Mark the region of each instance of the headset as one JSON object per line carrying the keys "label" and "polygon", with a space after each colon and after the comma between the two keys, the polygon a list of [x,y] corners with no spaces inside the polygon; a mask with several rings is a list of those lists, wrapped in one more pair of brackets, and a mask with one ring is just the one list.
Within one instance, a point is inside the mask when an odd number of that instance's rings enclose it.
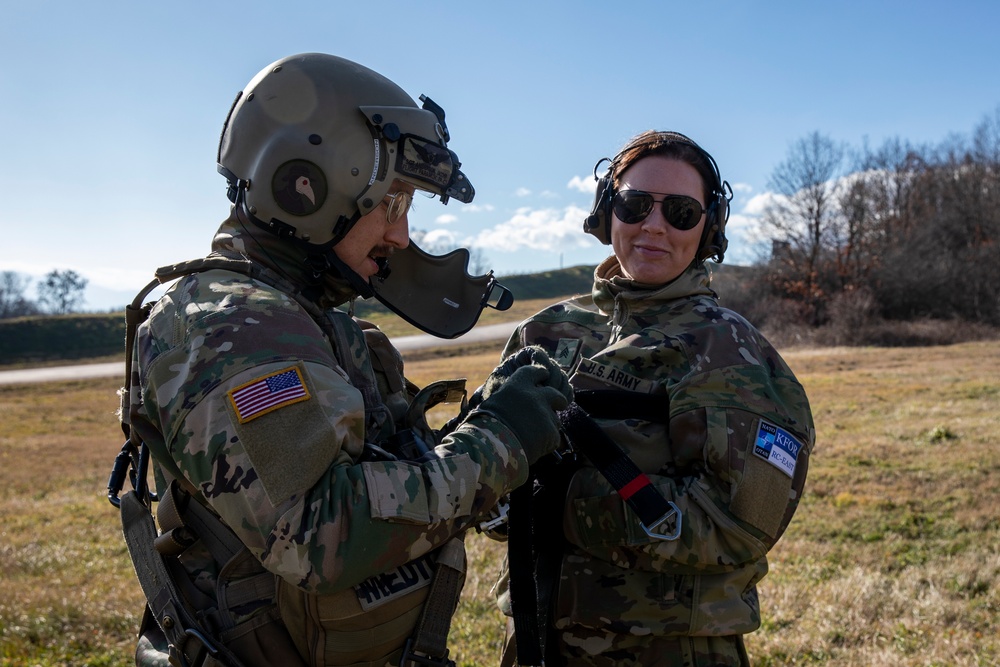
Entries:
{"label": "headset", "polygon": [[[711,258],[718,263],[722,263],[728,243],[725,233],[725,227],[730,211],[729,203],[733,196],[731,187],[727,181],[722,180],[717,164],[713,157],[690,138],[677,132],[647,132],[635,138],[613,158],[603,158],[594,165],[594,177],[597,182],[594,205],[590,214],[585,218],[583,230],[594,236],[605,245],[611,245],[611,228],[612,202],[616,192],[614,180],[621,170],[621,161],[625,153],[642,143],[650,136],[655,135],[661,142],[683,144],[693,147],[711,168],[713,176],[709,198],[706,208],[706,220],[697,257],[698,262]],[[633,161],[649,155],[663,154],[664,143],[656,143],[654,148],[641,152]],[[597,171],[605,161],[610,164],[603,176],[598,177]]]}

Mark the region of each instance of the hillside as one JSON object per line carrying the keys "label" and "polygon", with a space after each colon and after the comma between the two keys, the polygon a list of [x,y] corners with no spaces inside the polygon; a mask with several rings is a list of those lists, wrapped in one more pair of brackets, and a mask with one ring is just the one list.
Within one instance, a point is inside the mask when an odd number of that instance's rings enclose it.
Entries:
{"label": "hillside", "polygon": [[[25,317],[0,321],[0,366],[7,365],[48,363],[105,357],[120,354],[124,343],[124,312]],[[563,269],[531,274],[498,276],[497,281],[512,291],[516,302],[510,311],[503,312],[487,309],[482,316],[481,323],[496,323],[523,319],[549,303],[574,295],[590,292],[594,265],[581,265]],[[410,335],[420,331],[402,321],[374,298],[356,303],[355,311],[357,316],[374,321],[391,336]],[[711,264],[714,273],[713,286],[724,296],[728,285],[734,285],[749,268]]]}

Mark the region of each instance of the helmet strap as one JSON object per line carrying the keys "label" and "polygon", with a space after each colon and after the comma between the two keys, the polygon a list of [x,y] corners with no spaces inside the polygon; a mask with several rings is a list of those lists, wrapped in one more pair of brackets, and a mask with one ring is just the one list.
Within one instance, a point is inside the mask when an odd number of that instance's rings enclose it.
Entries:
{"label": "helmet strap", "polygon": [[[248,219],[257,227],[299,247],[305,256],[305,263],[311,274],[311,286],[317,286],[322,282],[323,276],[329,273],[346,281],[353,290],[362,298],[367,299],[375,294],[369,282],[363,278],[341,260],[333,250],[336,241],[322,245],[311,244],[295,237],[293,233],[283,234],[276,230],[275,225],[268,225],[250,212],[243,197],[239,193],[235,202],[237,218],[246,230],[244,217]],[[355,221],[342,216],[337,225],[338,229],[344,226],[349,230]],[[274,221],[286,228],[292,229],[279,221]]]}
{"label": "helmet strap", "polygon": [[339,258],[334,251],[332,246],[319,252],[315,252],[315,247],[308,244],[301,244],[307,247],[309,253],[306,260],[314,275],[318,279],[328,273],[347,281],[350,286],[361,298],[366,299],[374,295],[374,291],[369,281],[363,278]]}

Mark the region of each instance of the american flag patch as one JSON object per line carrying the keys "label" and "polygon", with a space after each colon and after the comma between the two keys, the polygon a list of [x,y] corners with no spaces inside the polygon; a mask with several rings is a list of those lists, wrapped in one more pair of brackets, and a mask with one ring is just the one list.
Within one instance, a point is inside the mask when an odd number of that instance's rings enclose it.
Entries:
{"label": "american flag patch", "polygon": [[306,388],[299,368],[291,367],[257,379],[229,391],[229,397],[235,409],[239,423],[245,423],[257,417],[282,407],[309,399],[310,395]]}

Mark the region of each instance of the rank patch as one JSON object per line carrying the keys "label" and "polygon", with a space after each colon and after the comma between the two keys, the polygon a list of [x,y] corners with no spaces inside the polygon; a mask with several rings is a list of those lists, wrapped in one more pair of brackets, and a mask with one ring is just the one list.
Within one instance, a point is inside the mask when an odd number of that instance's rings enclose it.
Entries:
{"label": "rank patch", "polygon": [[790,477],[794,476],[798,454],[802,446],[794,437],[786,431],[761,419],[753,448],[754,454],[770,463]]}
{"label": "rank patch", "polygon": [[310,395],[304,384],[300,370],[295,366],[262,377],[230,390],[229,396],[240,423],[245,423],[262,415],[288,405],[309,399]]}
{"label": "rank patch", "polygon": [[571,368],[577,356],[581,343],[580,339],[575,339],[561,338],[558,343],[556,350],[552,358],[561,368],[566,369]]}

